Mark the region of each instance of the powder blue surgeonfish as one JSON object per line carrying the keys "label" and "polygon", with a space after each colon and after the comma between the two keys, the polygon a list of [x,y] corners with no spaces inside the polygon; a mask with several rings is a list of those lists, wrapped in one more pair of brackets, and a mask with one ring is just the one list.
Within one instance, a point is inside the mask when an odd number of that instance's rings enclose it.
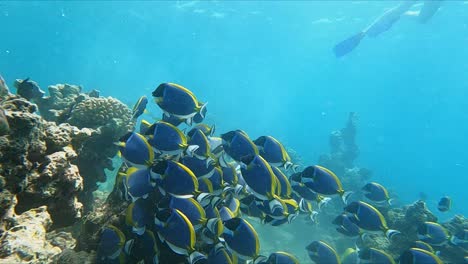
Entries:
{"label": "powder blue surgeonfish", "polygon": [[147,131],[147,134],[150,134],[149,144],[152,146],[155,152],[170,155],[178,155],[185,151],[188,155],[192,155],[194,151],[199,147],[195,146],[188,145],[186,136],[178,128],[171,124],[162,121],[158,121],[151,126]]}
{"label": "powder blue surgeonfish", "polygon": [[215,166],[215,162],[213,159],[209,159],[203,160],[193,156],[185,156],[179,160],[183,164],[193,172],[198,179],[209,178],[212,176],[216,168]]}
{"label": "powder blue surgeonfish", "polygon": [[336,217],[332,223],[338,226],[336,229],[339,232],[347,236],[352,237],[357,237],[361,235],[362,233],[360,227],[356,224],[358,220],[357,219],[355,215],[345,213]]}
{"label": "powder blue surgeonfish", "polygon": [[399,264],[443,264],[443,263],[439,257],[432,253],[428,251],[418,248],[411,248],[407,250],[400,256],[399,260]]}
{"label": "powder blue surgeonfish", "polygon": [[399,234],[400,232],[396,230],[389,229],[387,225],[386,221],[383,215],[376,208],[369,204],[361,201],[356,201],[349,204],[345,207],[345,211],[354,215],[357,220],[357,225],[361,228],[368,231],[380,231],[384,232],[387,238],[391,238],[395,235]]}
{"label": "powder blue surgeonfish", "polygon": [[243,158],[242,163],[245,165],[241,169],[242,175],[248,187],[248,190],[253,194],[259,199],[264,200],[271,200],[274,198],[275,192],[277,188],[277,182],[276,177],[273,172],[270,166],[265,159],[258,155],[254,156],[250,155]]}
{"label": "powder blue surgeonfish", "polygon": [[178,162],[170,160],[164,160],[160,161],[151,167],[151,171],[152,177],[156,179],[157,185],[163,194],[168,193],[175,197],[184,198],[188,198],[192,197],[198,193],[198,181],[195,175],[189,168],[182,164]]}
{"label": "powder blue surgeonfish", "polygon": [[183,213],[190,221],[196,231],[201,228],[205,224],[207,220],[205,211],[201,205],[193,198],[186,198],[186,199],[168,196],[166,196],[158,203],[158,207],[163,208],[169,208],[176,209]]}
{"label": "powder blue surgeonfish", "polygon": [[447,231],[443,226],[438,223],[432,222],[424,222],[418,226],[417,234],[419,239],[431,245],[435,245],[438,246],[443,245],[448,242],[448,241],[450,237]]}
{"label": "powder blue surgeonfish", "polygon": [[132,119],[135,120],[140,116],[146,111],[146,107],[148,102],[148,100],[146,96],[141,96],[138,100],[136,104],[134,106],[132,110]]}
{"label": "powder blue surgeonfish", "polygon": [[135,167],[130,167],[123,175],[122,180],[125,191],[125,195],[131,198],[132,202],[140,198],[146,199],[150,193],[154,190],[155,182],[151,178],[150,170],[146,168],[142,169],[138,169]]}
{"label": "powder blue surgeonfish", "polygon": [[446,196],[445,196],[441,198],[438,204],[438,210],[442,212],[446,212],[450,210],[452,205],[452,201],[450,197]]}
{"label": "powder blue surgeonfish", "polygon": [[127,134],[120,138],[118,145],[120,154],[127,164],[134,167],[143,168],[151,165],[153,161],[154,157],[154,152],[152,148],[146,138],[140,134],[132,132],[127,133]]}
{"label": "powder blue surgeonfish", "polygon": [[234,130],[236,131],[231,131],[221,135],[223,142],[223,146],[225,153],[229,155],[233,159],[238,162],[241,162],[242,158],[252,155],[258,155],[259,153],[257,146],[255,145],[244,131],[240,130]]}
{"label": "powder blue surgeonfish", "polygon": [[154,221],[156,230],[161,241],[166,243],[171,249],[171,250],[180,255],[185,255],[189,256],[195,249],[196,237],[194,228],[190,221],[183,213],[176,209],[166,209],[160,210],[156,213]]}
{"label": "powder blue surgeonfish", "polygon": [[132,258],[138,261],[142,260],[144,263],[157,264],[159,263],[159,252],[155,236],[153,232],[147,229],[143,234],[135,238],[130,240],[125,244],[124,251],[127,255],[132,256]]}
{"label": "powder blue surgeonfish", "polygon": [[304,185],[316,192],[323,195],[330,195],[339,194],[345,204],[347,204],[347,200],[352,192],[345,192],[339,179],[333,172],[328,169],[321,166],[316,165],[314,166],[310,166],[304,169],[304,170],[301,174],[301,180]]}
{"label": "powder blue surgeonfish", "polygon": [[287,170],[291,168],[295,170],[296,167],[293,164],[289,155],[283,145],[276,139],[270,136],[262,136],[252,142],[258,147],[259,153],[264,159],[272,165],[278,167],[283,166]]}
{"label": "powder blue surgeonfish", "polygon": [[153,213],[151,209],[152,207],[149,201],[140,199],[132,203],[127,207],[126,214],[126,224],[132,228],[132,231],[138,235],[142,235],[145,231],[147,226],[151,223],[151,220]]}
{"label": "powder blue surgeonfish", "polygon": [[193,155],[198,158],[201,159],[205,159],[210,158],[211,152],[210,145],[207,136],[199,129],[193,129],[189,135],[190,139],[188,140],[188,144],[191,145],[195,145],[199,147],[194,151]]}
{"label": "powder blue surgeonfish", "polygon": [[365,185],[362,189],[364,191],[364,195],[370,200],[379,203],[386,202],[391,205],[391,200],[392,200],[389,196],[389,194],[385,187],[378,183],[374,182],[370,182]]}
{"label": "powder blue surgeonfish", "polygon": [[206,106],[206,102],[205,104],[199,102],[191,91],[184,87],[180,85],[173,83],[161,83],[155,90],[152,94],[158,106],[163,110],[166,115],[172,115],[184,119],[191,120],[197,113],[201,113],[203,119],[204,117],[203,110]]}
{"label": "powder blue surgeonfish", "polygon": [[317,264],[340,264],[340,260],[338,255],[333,247],[322,241],[313,241],[313,242],[309,244],[306,248],[309,258]]}
{"label": "powder blue surgeonfish", "polygon": [[124,263],[125,259],[124,253],[122,254],[126,239],[124,233],[116,227],[112,225],[109,225],[102,229],[97,255],[98,253],[98,260],[102,261],[109,260],[114,260],[118,263]]}
{"label": "powder blue surgeonfish", "polygon": [[247,260],[254,259],[258,256],[260,248],[260,244],[257,232],[255,230],[250,223],[245,220],[237,217],[223,222],[224,228],[223,237],[229,249],[237,254],[241,258]]}

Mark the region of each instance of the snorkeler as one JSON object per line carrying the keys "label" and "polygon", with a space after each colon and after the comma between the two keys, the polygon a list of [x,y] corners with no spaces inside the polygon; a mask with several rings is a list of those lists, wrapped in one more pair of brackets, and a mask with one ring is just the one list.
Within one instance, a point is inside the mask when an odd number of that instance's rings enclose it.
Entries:
{"label": "snorkeler", "polygon": [[[417,0],[407,0],[402,2],[397,6],[390,9],[377,18],[376,20],[363,30],[356,34],[340,42],[334,46],[333,51],[336,57],[341,57],[349,53],[357,47],[362,39],[366,36],[373,38],[390,29],[401,17],[404,14],[415,4]],[[418,17],[421,23],[426,23],[438,10],[443,0],[428,0],[423,3],[422,8],[417,12],[412,13]]]}

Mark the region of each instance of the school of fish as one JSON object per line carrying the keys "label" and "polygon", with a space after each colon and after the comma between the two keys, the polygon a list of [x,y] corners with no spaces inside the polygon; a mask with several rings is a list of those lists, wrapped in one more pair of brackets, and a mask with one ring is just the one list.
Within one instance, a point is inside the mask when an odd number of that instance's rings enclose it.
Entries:
{"label": "school of fish", "polygon": [[[271,252],[268,256],[260,255],[260,244],[257,232],[244,216],[256,217],[266,225],[277,226],[291,223],[299,215],[305,215],[312,223],[330,199],[337,197],[342,200],[344,210],[333,222],[339,235],[361,238],[370,233],[380,233],[391,239],[399,235],[399,231],[390,229],[384,217],[375,205],[390,205],[392,200],[384,186],[375,182],[368,183],[361,189],[368,201],[350,201],[351,192],[344,190],[339,177],[327,168],[319,165],[306,166],[301,172],[292,161],[284,146],[274,137],[267,135],[252,140],[246,132],[239,129],[216,135],[215,126],[202,123],[207,113],[207,104],[200,102],[189,89],[174,83],[161,83],[152,94],[155,102],[164,113],[161,119],[154,124],[142,119],[136,132],[130,132],[117,142],[123,164],[116,178],[114,191],[118,191],[122,200],[129,203],[125,213],[125,223],[120,226],[109,225],[102,228],[98,253],[98,263],[155,263],[226,264],[244,263],[265,264],[298,264],[298,259],[286,251]],[[325,241],[313,241],[304,247],[311,261],[319,264],[350,263],[443,263],[432,247],[446,243],[460,244],[467,242],[467,233],[451,235],[439,223],[427,222],[418,228],[418,240],[396,260],[387,253],[375,248],[350,248],[341,256]],[[148,100],[145,96],[138,100],[133,110],[135,120],[144,113]],[[439,210],[445,211],[450,209],[451,199],[445,196],[439,204]],[[187,132],[177,128],[183,122],[190,127]]]}

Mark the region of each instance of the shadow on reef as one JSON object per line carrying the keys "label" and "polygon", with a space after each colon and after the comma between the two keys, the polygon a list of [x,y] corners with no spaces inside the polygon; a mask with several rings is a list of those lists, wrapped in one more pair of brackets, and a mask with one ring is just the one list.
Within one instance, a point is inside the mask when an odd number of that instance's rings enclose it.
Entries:
{"label": "shadow on reef", "polygon": [[[120,136],[131,130],[134,125],[131,116],[131,110],[121,102],[111,97],[99,97],[97,90],[87,94],[81,92],[81,87],[73,85],[63,84],[49,86],[49,96],[45,97],[36,83],[28,79],[15,81],[18,95],[11,94],[1,75],[0,77],[0,218],[2,222],[0,229],[0,257],[12,262],[26,261],[46,263],[51,255],[39,253],[31,254],[37,250],[29,245],[22,244],[17,241],[36,239],[49,246],[51,237],[41,236],[46,232],[56,228],[70,227],[86,213],[93,210],[94,202],[93,193],[97,188],[97,182],[106,182],[105,169],[112,170],[112,158],[117,154],[117,148],[114,144]],[[37,214],[43,221],[29,221],[26,215]],[[23,225],[28,232],[18,232]],[[32,232],[36,228],[42,228],[46,231]],[[56,247],[54,255],[61,252]],[[71,248],[65,245],[62,249]],[[44,252],[48,249],[44,245]],[[40,209],[40,213],[35,212]]]}

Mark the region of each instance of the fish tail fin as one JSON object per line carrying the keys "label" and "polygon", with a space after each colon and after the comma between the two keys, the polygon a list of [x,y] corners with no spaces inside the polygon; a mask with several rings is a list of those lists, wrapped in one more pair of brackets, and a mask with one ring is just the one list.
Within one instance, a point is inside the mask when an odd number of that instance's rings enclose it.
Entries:
{"label": "fish tail fin", "polygon": [[204,259],[206,262],[207,258],[204,254],[200,253],[202,252],[195,251],[189,255],[188,260],[189,263],[192,264],[204,263]]}
{"label": "fish tail fin", "polygon": [[253,259],[250,263],[254,264],[258,264],[267,263],[268,259],[268,257],[261,255],[257,255],[259,256],[255,257],[255,259]]}
{"label": "fish tail fin", "polygon": [[187,146],[185,153],[186,151],[186,155],[190,156],[191,158],[194,154],[194,152],[200,147],[197,145],[191,145]]}
{"label": "fish tail fin", "polygon": [[124,142],[114,142],[113,144],[119,147],[125,147],[126,145],[126,143]]}
{"label": "fish tail fin", "polygon": [[388,205],[391,206],[393,205],[394,199],[391,198],[387,200]]}
{"label": "fish tail fin", "polygon": [[319,213],[316,211],[312,211],[309,215],[310,220],[314,223],[317,223],[318,222],[317,219],[318,221],[317,217]]}
{"label": "fish tail fin", "polygon": [[351,36],[335,45],[333,49],[333,51],[336,57],[342,57],[350,52],[356,48],[365,35],[365,32],[361,31],[361,32]]}
{"label": "fish tail fin", "polygon": [[294,173],[297,173],[297,169],[299,168],[299,165],[295,164],[294,163],[291,167]]}
{"label": "fish tail fin", "polygon": [[401,234],[401,232],[397,230],[388,229],[385,233],[386,236],[389,240],[393,239],[394,236]]}
{"label": "fish tail fin", "polygon": [[199,112],[203,119],[204,117],[205,119],[205,113],[207,112],[204,112],[204,110],[206,107],[208,103],[208,102],[205,103],[200,106]]}
{"label": "fish tail fin", "polygon": [[184,123],[189,126],[192,126],[193,122],[193,117],[185,119]]}
{"label": "fish tail fin", "polygon": [[213,136],[215,132],[216,128],[215,124],[214,123],[211,127],[210,134],[210,136]]}
{"label": "fish tail fin", "polygon": [[346,191],[348,192],[343,192],[341,196],[341,198],[345,205],[346,204],[347,206],[350,197],[353,193],[352,191]]}
{"label": "fish tail fin", "polygon": [[329,201],[330,203],[331,199],[332,198],[326,197],[321,197],[319,202],[318,203],[318,207],[320,211],[322,207],[328,204]]}

